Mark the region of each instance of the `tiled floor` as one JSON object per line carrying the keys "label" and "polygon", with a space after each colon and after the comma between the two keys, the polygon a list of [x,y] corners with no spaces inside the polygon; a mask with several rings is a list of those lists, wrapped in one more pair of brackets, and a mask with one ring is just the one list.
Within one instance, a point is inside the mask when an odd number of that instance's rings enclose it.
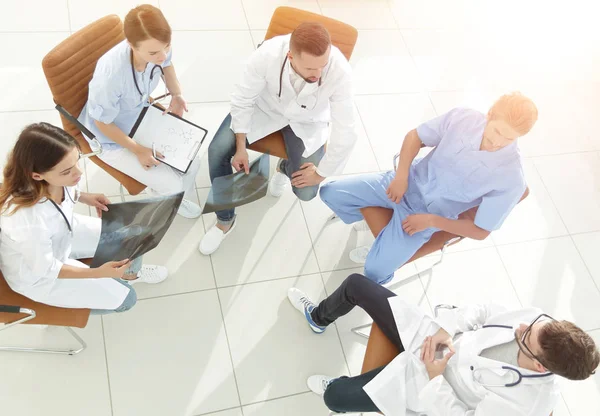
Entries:
{"label": "tiled floor", "polygon": [[[533,304],[556,316],[574,320],[600,341],[600,140],[598,116],[600,112],[600,31],[591,2],[438,0],[155,0],[173,26],[174,61],[190,106],[189,118],[214,133],[228,110],[228,96],[246,58],[265,33],[272,12],[277,5],[290,5],[344,20],[359,29],[359,39],[351,62],[355,72],[360,138],[345,175],[388,169],[405,133],[420,122],[460,104],[485,110],[500,93],[518,89],[534,98],[541,112],[537,126],[521,144],[531,196],[517,207],[501,230],[483,242],[466,241],[453,248],[433,276],[426,272],[398,289],[399,295],[429,311],[434,304],[497,301],[512,307]],[[128,313],[91,319],[86,329],[78,331],[90,347],[77,358],[0,353],[0,414],[26,416],[195,416],[208,414],[223,416],[327,415],[321,400],[309,392],[304,381],[310,373],[358,374],[366,344],[349,331],[354,324],[366,322],[365,314],[356,309],[321,336],[313,335],[284,297],[288,287],[297,285],[318,300],[334,290],[357,266],[348,259],[349,250],[371,239],[340,223],[326,224],[330,212],[319,199],[302,204],[289,193],[278,200],[269,197],[241,208],[237,231],[211,258],[201,256],[195,247],[215,218],[210,214],[196,221],[178,218],[161,245],[146,260],[167,265],[172,273],[167,282],[151,287],[138,286],[139,304]],[[138,0],[31,0],[0,2],[0,38],[5,58],[0,65],[0,126],[0,156],[3,161],[21,127],[33,121],[59,122],[39,63],[46,52],[71,33],[109,12],[123,16]],[[600,376],[581,382],[565,382],[556,416],[600,415]],[[0,343],[59,345],[68,341],[63,330],[28,327],[0,333]],[[92,164],[87,163],[87,189],[116,197],[118,184]],[[205,159],[197,181],[199,202],[205,200],[210,185]],[[432,256],[398,271],[398,280],[425,269]]]}

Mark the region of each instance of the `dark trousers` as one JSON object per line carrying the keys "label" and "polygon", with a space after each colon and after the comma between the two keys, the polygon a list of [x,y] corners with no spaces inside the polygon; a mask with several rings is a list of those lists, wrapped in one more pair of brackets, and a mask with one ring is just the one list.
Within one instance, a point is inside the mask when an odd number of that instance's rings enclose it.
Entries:
{"label": "dark trousers", "polygon": [[[316,325],[325,326],[331,324],[338,318],[348,313],[356,306],[361,307],[373,320],[392,343],[397,347],[400,352],[404,351],[393,315],[387,299],[396,295],[391,291],[359,274],[351,274],[337,290],[324,300],[312,311],[311,316]],[[324,402],[330,410],[337,412],[375,412],[379,410],[362,388],[386,367],[384,366],[355,377],[342,377],[331,382],[324,394]]]}
{"label": "dark trousers", "polygon": [[[233,173],[233,169],[231,161],[236,151],[236,141],[234,132],[230,129],[231,121],[231,115],[227,115],[215,135],[209,147],[208,151],[209,171],[211,183],[218,177],[229,175]],[[314,153],[306,158],[302,156],[305,150],[304,141],[295,135],[290,126],[288,125],[281,130],[284,140],[286,150],[289,160],[283,160],[280,166],[281,172],[290,178],[293,173],[297,172],[304,163],[312,163],[317,167],[325,153],[325,147],[323,146]],[[319,185],[301,188],[292,187],[293,191],[300,200],[307,201],[313,199],[317,194],[319,189]],[[216,212],[218,222],[225,225],[231,224],[235,217],[235,209],[230,209]]]}

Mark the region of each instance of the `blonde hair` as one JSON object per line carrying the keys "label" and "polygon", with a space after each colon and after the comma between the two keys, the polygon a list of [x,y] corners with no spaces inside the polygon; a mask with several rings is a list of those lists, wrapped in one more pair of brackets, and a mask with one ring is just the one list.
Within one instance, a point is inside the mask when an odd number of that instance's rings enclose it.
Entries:
{"label": "blonde hair", "polygon": [[532,129],[538,118],[538,110],[532,100],[518,92],[502,95],[493,105],[488,112],[488,118],[491,120],[503,120],[522,136],[526,134]]}

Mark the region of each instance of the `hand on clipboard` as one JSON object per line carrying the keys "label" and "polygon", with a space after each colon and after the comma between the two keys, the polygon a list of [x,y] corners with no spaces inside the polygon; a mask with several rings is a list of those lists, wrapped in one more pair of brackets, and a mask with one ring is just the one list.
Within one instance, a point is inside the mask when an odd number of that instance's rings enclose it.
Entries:
{"label": "hand on clipboard", "polygon": [[146,171],[159,165],[159,159],[164,159],[164,155],[156,151],[153,143],[152,149],[139,145],[135,152],[136,155],[140,163]]}
{"label": "hand on clipboard", "polygon": [[207,134],[205,129],[172,113],[163,114],[164,109],[153,105],[143,109],[129,135],[134,140],[141,146],[145,148],[145,155],[137,157],[147,170],[161,162],[184,174],[186,173],[196,157]]}

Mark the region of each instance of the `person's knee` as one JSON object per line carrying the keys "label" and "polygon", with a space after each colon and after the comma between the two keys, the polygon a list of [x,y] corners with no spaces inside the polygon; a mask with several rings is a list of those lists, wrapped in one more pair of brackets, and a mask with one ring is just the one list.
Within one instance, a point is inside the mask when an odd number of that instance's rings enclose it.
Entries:
{"label": "person's knee", "polygon": [[332,382],[327,388],[324,393],[323,398],[325,405],[331,410],[335,412],[341,412],[340,409],[344,408],[345,395],[346,391],[338,379]]}
{"label": "person's knee", "polygon": [[333,190],[332,187],[332,182],[320,186],[319,195],[322,201],[328,204],[332,195]]}
{"label": "person's knee", "polygon": [[134,307],[137,302],[137,295],[135,290],[133,287],[129,287],[129,292],[127,296],[120,307],[115,311],[118,312],[124,312],[129,310]]}
{"label": "person's knee", "polygon": [[313,186],[311,187],[298,188],[294,187],[292,188],[295,195],[301,200],[306,202],[311,200],[315,198],[319,191],[319,186]]}
{"label": "person's knee", "polygon": [[388,267],[382,266],[380,262],[372,261],[366,261],[364,268],[365,276],[370,280],[378,284],[382,284],[386,283],[393,278],[394,271]]}

